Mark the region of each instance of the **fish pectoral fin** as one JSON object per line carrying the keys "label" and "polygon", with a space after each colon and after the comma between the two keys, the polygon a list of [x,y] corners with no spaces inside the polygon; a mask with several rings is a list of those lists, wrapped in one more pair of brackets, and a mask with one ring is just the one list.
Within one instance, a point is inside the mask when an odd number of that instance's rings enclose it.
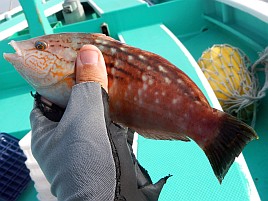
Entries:
{"label": "fish pectoral fin", "polygon": [[146,138],[160,140],[179,140],[187,142],[191,141],[187,136],[183,134],[167,132],[166,131],[160,132],[162,131],[157,131],[150,129],[137,129],[133,128],[135,131],[141,135]]}

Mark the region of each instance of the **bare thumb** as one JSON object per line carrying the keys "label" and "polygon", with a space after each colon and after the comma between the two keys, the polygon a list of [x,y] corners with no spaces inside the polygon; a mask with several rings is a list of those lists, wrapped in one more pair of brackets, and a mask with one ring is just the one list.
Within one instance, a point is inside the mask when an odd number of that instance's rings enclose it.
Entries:
{"label": "bare thumb", "polygon": [[103,56],[101,52],[96,46],[90,45],[84,45],[80,50],[77,56],[76,67],[76,83],[78,84],[84,82],[98,82],[108,93],[108,81],[106,68],[105,63]]}

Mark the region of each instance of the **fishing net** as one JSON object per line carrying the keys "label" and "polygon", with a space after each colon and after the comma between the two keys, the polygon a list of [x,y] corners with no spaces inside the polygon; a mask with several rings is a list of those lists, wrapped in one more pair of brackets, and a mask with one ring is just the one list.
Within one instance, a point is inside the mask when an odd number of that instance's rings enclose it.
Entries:
{"label": "fishing net", "polygon": [[[256,119],[256,113],[259,100],[265,96],[265,92],[268,87],[268,48],[266,48],[264,52],[260,54],[260,58],[250,67],[250,62],[247,56],[240,50],[227,44],[215,45],[204,52],[198,62],[199,65],[209,82],[215,93],[224,111],[235,116],[254,127]],[[259,87],[259,80],[256,72],[260,70],[265,71],[265,80],[262,88]],[[257,68],[261,63],[265,68]]]}

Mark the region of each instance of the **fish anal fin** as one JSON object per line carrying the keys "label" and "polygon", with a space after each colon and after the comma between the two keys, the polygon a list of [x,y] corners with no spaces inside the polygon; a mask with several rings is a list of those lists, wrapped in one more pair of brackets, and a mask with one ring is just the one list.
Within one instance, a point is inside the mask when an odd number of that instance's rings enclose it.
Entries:
{"label": "fish anal fin", "polygon": [[133,128],[135,131],[141,135],[146,138],[160,140],[179,140],[184,141],[186,142],[191,141],[186,135],[175,133],[168,132],[162,131],[164,132],[158,131],[157,131],[150,129],[137,129]]}

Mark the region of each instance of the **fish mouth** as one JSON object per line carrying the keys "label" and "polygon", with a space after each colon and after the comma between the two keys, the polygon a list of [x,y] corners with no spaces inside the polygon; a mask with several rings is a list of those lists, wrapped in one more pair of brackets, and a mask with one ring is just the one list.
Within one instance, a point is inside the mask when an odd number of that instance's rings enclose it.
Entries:
{"label": "fish mouth", "polygon": [[18,59],[19,58],[23,56],[22,53],[22,52],[15,41],[13,40],[8,44],[11,45],[13,47],[16,52],[14,53],[4,53],[3,55],[6,60],[10,62],[11,62]]}

